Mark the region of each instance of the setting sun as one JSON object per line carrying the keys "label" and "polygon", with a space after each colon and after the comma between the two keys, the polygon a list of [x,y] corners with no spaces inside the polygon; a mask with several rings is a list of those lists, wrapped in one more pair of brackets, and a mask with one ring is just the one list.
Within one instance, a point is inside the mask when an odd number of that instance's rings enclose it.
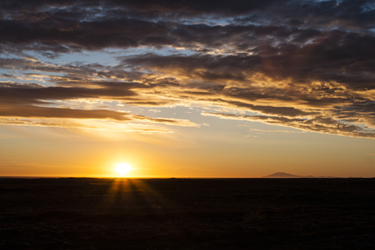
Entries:
{"label": "setting sun", "polygon": [[122,176],[125,175],[132,170],[132,168],[129,164],[125,163],[118,163],[120,164],[116,164],[116,166],[115,170],[118,174]]}

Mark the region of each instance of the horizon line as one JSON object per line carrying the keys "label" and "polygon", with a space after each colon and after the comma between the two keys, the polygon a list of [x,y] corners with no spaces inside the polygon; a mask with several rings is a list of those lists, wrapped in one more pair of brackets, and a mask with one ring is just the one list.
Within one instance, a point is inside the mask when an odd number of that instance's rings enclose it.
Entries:
{"label": "horizon line", "polygon": [[370,179],[375,177],[366,177],[358,176],[342,177],[331,176],[325,177],[324,176],[318,177],[303,177],[305,176],[297,177],[266,177],[268,176],[260,177],[138,177],[130,176],[132,177],[111,176],[0,176],[0,179],[5,179],[9,178],[16,179],[16,178],[23,179],[72,179],[76,178],[95,179]]}

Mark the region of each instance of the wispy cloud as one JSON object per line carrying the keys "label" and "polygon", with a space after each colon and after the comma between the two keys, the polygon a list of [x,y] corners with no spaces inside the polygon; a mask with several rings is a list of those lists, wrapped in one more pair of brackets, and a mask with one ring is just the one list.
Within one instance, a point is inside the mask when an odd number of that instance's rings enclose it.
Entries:
{"label": "wispy cloud", "polygon": [[302,133],[305,131],[298,131],[282,130],[271,130],[255,129],[250,129],[250,131],[259,132],[274,133]]}
{"label": "wispy cloud", "polygon": [[329,118],[300,119],[296,118],[277,117],[267,116],[236,115],[235,114],[219,113],[202,113],[202,115],[218,117],[224,119],[246,120],[253,121],[257,121],[268,124],[286,126],[307,131],[323,133],[347,136],[375,138],[374,130],[367,130],[359,126],[344,124]]}
{"label": "wispy cloud", "polygon": [[136,125],[132,124],[123,125],[121,124],[117,124],[105,125],[98,123],[99,121],[95,121],[78,122],[74,120],[67,119],[63,120],[55,120],[50,118],[46,119],[31,119],[9,118],[0,118],[0,125],[24,126],[41,127],[59,128],[72,129],[79,129],[88,130],[105,131],[127,133],[148,133],[146,134],[155,133],[172,133],[172,131],[166,129],[148,128],[143,126],[139,124]]}

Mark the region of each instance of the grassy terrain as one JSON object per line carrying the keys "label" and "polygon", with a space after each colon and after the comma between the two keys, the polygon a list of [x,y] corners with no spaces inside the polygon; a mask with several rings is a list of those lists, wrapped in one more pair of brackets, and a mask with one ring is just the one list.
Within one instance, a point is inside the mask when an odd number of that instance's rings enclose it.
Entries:
{"label": "grassy terrain", "polygon": [[175,249],[344,249],[375,249],[375,179],[103,179],[81,178],[43,179],[10,179],[2,178],[0,182],[0,249]]}

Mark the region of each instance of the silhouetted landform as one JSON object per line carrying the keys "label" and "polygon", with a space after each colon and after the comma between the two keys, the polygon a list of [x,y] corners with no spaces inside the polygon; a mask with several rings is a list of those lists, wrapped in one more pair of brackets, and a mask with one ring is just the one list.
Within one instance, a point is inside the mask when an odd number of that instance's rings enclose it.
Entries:
{"label": "silhouetted landform", "polygon": [[327,176],[320,176],[318,177],[310,175],[306,176],[295,175],[283,172],[278,172],[262,177],[263,178],[337,178],[339,177]]}
{"label": "silhouetted landform", "polygon": [[47,179],[4,179],[0,180],[0,250],[33,249],[43,250],[82,249],[88,250],[103,249],[180,249],[184,250],[203,249],[235,250],[242,249],[268,250],[273,249],[346,249],[355,250],[375,249],[375,179],[318,179],[312,178],[262,179],[113,179],[75,178]]}
{"label": "silhouetted landform", "polygon": [[262,177],[263,178],[303,178],[303,176],[293,175],[288,173],[282,172],[278,172]]}

